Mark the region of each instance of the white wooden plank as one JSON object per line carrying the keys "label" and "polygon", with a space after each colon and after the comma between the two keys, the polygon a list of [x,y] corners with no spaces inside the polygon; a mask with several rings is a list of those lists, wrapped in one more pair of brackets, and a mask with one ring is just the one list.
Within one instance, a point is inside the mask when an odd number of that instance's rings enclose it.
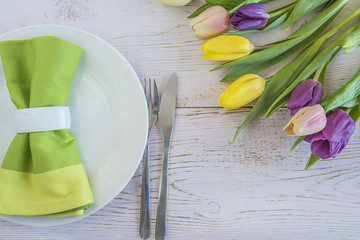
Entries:
{"label": "white wooden plank", "polygon": [[[336,158],[320,162],[309,171],[303,171],[309,152],[309,144],[303,143],[290,157],[289,150],[295,138],[287,137],[280,131],[290,116],[287,110],[282,110],[269,120],[258,120],[243,132],[234,145],[229,144],[238,123],[242,121],[246,115],[247,111],[229,111],[213,108],[201,109],[178,109],[171,151],[169,202],[168,209],[168,239],[358,239],[360,219],[359,203],[360,191],[360,152],[358,148],[360,141],[358,128],[346,150]],[[120,195],[102,210],[78,222],[58,227],[37,228],[20,226],[0,220],[0,239],[138,239],[139,201],[141,176],[140,167],[132,180]],[[151,163],[152,231],[151,239],[154,239],[154,225],[160,169],[161,153],[161,143],[158,130],[153,132],[151,143]]]}
{"label": "white wooden plank", "polygon": [[[258,120],[243,132],[236,144],[229,144],[237,125],[245,118],[248,109],[233,111],[211,108],[217,106],[217,98],[227,85],[219,82],[225,71],[207,72],[217,64],[200,59],[202,55],[200,45],[204,41],[193,36],[187,16],[204,1],[195,0],[188,6],[179,8],[162,5],[154,0],[58,0],[48,1],[44,0],[24,1],[1,0],[0,34],[19,27],[35,24],[63,24],[81,28],[106,39],[126,56],[141,78],[148,77],[156,78],[161,86],[171,71],[177,71],[180,77],[178,107],[191,107],[179,109],[171,154],[169,202],[169,226],[168,239],[322,239],[358,239],[360,218],[359,213],[359,153],[359,130],[357,130],[346,151],[337,158],[319,163],[309,172],[302,171],[309,153],[308,144],[301,145],[290,157],[288,152],[294,140],[279,133],[288,118],[288,111],[282,110],[267,121]],[[95,214],[78,222],[62,226],[43,228],[25,227],[0,220],[0,239],[137,239],[140,186],[140,168],[122,193],[107,206]],[[330,66],[326,93],[330,93],[349,79],[358,68],[359,50],[355,54],[338,56]],[[154,224],[161,159],[161,144],[158,130],[152,137],[152,219]],[[276,30],[248,36],[256,45],[274,41],[290,33],[293,29]],[[344,17],[360,5],[359,1],[351,1],[339,18]],[[289,1],[278,0],[267,5],[270,10]],[[301,21],[293,27],[300,27]],[[193,107],[211,107],[197,109]]]}

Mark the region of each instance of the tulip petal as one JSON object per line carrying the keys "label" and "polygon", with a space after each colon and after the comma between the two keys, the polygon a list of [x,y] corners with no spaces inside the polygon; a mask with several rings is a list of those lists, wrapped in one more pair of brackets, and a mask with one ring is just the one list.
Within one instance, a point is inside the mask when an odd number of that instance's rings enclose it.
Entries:
{"label": "tulip petal", "polygon": [[323,95],[323,89],[320,82],[317,82],[317,83],[314,87],[313,89],[312,96],[311,100],[308,102],[307,106],[312,106],[318,104],[320,102]]}
{"label": "tulip petal", "polygon": [[304,141],[311,142],[311,150],[314,155],[325,159],[332,157],[334,157],[344,149],[348,143],[349,140],[354,131],[355,127],[355,123],[348,114],[344,111],[340,109],[336,109],[328,112],[327,115],[327,124],[325,128],[320,132],[306,137]]}
{"label": "tulip petal", "polygon": [[311,144],[311,151],[315,156],[320,157],[323,159],[326,159],[332,157],[330,154],[330,146],[329,141],[325,140],[318,140],[320,141],[316,141]]}
{"label": "tulip petal", "polygon": [[203,59],[217,61],[230,61],[238,59],[246,56],[250,54],[248,53],[236,53],[226,54],[216,53],[208,51],[204,52],[204,56],[201,58]]}
{"label": "tulip petal", "polygon": [[203,59],[222,61],[229,61],[241,58],[246,56],[250,54],[253,49],[253,47],[249,40],[245,38],[240,36],[228,35],[222,35],[209,39],[202,44],[202,48],[204,53]]}
{"label": "tulip petal", "polygon": [[287,135],[292,136],[303,136],[319,132],[325,128],[326,124],[326,117],[324,109],[319,105],[305,107],[301,109],[293,116],[289,122],[285,127],[283,131],[286,131]]}
{"label": "tulip petal", "polygon": [[229,15],[227,11],[223,7],[219,6],[213,6],[207,9],[198,16],[191,21],[190,24],[196,36],[203,37],[210,37],[218,35],[226,31],[229,26],[230,22]]}
{"label": "tulip petal", "polygon": [[311,135],[306,136],[304,140],[307,142],[311,143],[317,141],[322,140],[326,140],[325,136],[323,135],[322,131]]}
{"label": "tulip petal", "polygon": [[353,133],[355,129],[355,123],[348,114],[344,111],[340,109],[336,110],[333,110],[328,112],[327,117],[328,121],[328,125],[326,127],[323,131],[324,136],[330,141],[337,142],[347,142]]}
{"label": "tulip petal", "polygon": [[243,6],[242,6],[232,15],[230,19],[231,23],[235,29],[240,30],[254,30],[259,29],[265,26],[268,20],[268,17],[264,4],[254,3],[252,4],[247,4]]}
{"label": "tulip petal", "polygon": [[239,13],[240,13],[244,16],[245,16],[249,18],[265,18],[269,17],[267,15],[266,9],[264,4],[258,3],[253,3],[251,4],[247,4],[240,7],[237,11]]}
{"label": "tulip petal", "polygon": [[265,19],[247,19],[239,21],[236,25],[231,19],[231,22],[234,27],[234,29],[239,30],[254,30],[262,28],[267,22],[269,20]]}
{"label": "tulip petal", "polygon": [[293,115],[300,109],[306,106],[311,106],[315,105],[319,103],[321,99],[323,94],[323,90],[321,85],[320,83],[313,80],[308,79],[300,83],[294,90],[291,95],[289,102],[287,106],[291,111],[292,116]]}
{"label": "tulip petal", "polygon": [[223,92],[219,98],[219,103],[223,108],[230,109],[236,109],[241,107],[247,104],[257,98],[261,95],[265,88],[265,80],[259,76],[255,74],[246,74],[235,81]]}

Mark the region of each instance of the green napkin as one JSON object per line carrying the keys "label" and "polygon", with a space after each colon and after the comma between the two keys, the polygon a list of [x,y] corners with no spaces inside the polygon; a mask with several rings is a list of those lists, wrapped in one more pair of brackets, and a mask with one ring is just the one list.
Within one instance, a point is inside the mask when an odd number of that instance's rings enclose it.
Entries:
{"label": "green napkin", "polygon": [[[84,214],[84,210],[93,202],[93,197],[87,177],[80,158],[74,136],[67,130],[52,131],[16,134],[8,149],[0,169],[0,214],[11,215],[41,217],[58,217]],[[39,37],[29,39],[0,42],[0,53],[5,73],[7,86],[12,100],[18,109],[39,107],[58,106],[64,106],[68,100],[70,86],[82,54],[82,48],[76,45],[55,37]]]}

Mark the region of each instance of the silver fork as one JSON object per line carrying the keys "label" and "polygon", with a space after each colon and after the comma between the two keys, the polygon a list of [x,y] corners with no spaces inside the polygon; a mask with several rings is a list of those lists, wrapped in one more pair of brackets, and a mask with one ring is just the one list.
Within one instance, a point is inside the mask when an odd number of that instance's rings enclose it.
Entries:
{"label": "silver fork", "polygon": [[155,80],[153,80],[154,85],[152,90],[152,84],[150,79],[144,79],[144,91],[146,96],[148,108],[149,120],[149,125],[147,142],[143,156],[143,169],[142,176],[141,195],[140,218],[139,233],[142,239],[147,239],[150,235],[150,187],[149,183],[150,179],[149,170],[149,154],[148,147],[149,139],[152,127],[154,126],[157,121],[158,117],[159,107],[159,98],[157,85]]}

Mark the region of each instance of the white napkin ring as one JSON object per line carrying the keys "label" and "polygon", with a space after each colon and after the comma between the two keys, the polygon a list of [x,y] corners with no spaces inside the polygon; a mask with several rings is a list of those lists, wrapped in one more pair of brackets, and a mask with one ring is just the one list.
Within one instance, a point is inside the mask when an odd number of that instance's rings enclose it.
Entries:
{"label": "white napkin ring", "polygon": [[71,117],[69,108],[66,106],[56,106],[52,107],[45,107],[33,108],[19,109],[15,111],[15,121],[16,129],[17,133],[24,133],[37,132],[57,130],[70,129],[71,125]]}

